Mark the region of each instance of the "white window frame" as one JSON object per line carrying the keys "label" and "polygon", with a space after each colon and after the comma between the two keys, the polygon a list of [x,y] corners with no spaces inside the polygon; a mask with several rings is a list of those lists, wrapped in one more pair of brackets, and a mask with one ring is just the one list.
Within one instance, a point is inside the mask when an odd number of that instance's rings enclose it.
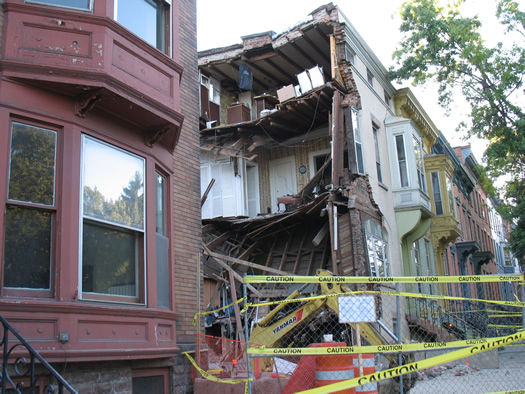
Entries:
{"label": "white window frame", "polygon": [[423,151],[420,138],[416,135],[412,133],[414,148],[416,169],[419,189],[424,192],[428,192],[427,191],[425,176],[424,164],[423,155]]}
{"label": "white window frame", "polygon": [[373,134],[375,147],[376,163],[376,168],[378,180],[380,183],[384,183],[383,173],[382,168],[382,164],[380,148],[379,143],[379,128],[374,125],[372,125]]}
{"label": "white window frame", "polygon": [[[366,220],[364,227],[369,268],[370,270],[370,276],[380,277],[387,277],[391,276],[391,269],[388,254],[388,243],[387,238],[380,224],[372,220]],[[377,248],[378,241],[381,245],[383,260],[380,260]],[[383,273],[380,274],[378,261],[381,261],[383,266]]]}
{"label": "white window frame", "polygon": [[[404,133],[400,133],[393,136],[394,137],[395,151],[396,152],[397,174],[400,188],[406,188],[410,187],[410,176],[408,162],[406,147],[405,135]],[[403,160],[400,159],[399,154],[398,137],[401,137],[402,147],[404,158]],[[406,180],[405,185],[403,181],[403,176],[402,172],[404,172],[404,176]],[[404,168],[402,168],[402,163],[404,164]]]}
{"label": "white window frame", "polygon": [[356,162],[356,170],[359,175],[365,175],[365,171],[364,156],[362,140],[362,133],[360,125],[359,114],[358,110],[351,108],[352,123],[354,140],[354,150]]}
{"label": "white window frame", "polygon": [[[81,173],[84,174],[85,159],[84,156],[84,148],[85,140],[89,139],[103,145],[128,155],[141,159],[143,162],[143,192],[144,196],[143,211],[143,228],[121,224],[86,216],[84,212],[84,202],[83,195],[84,179],[83,175],[81,176],[80,189],[79,246],[79,257],[78,261],[79,267],[78,274],[79,300],[93,300],[111,303],[130,303],[136,305],[147,305],[147,248],[146,229],[147,219],[146,215],[147,199],[147,183],[146,160],[145,158],[125,150],[118,146],[86,134],[82,134],[80,164],[81,162]],[[135,276],[135,286],[136,292],[135,296],[123,296],[116,294],[111,294],[95,292],[87,292],[82,288],[83,278],[83,243],[84,221],[85,219],[107,225],[116,229],[120,229],[133,231],[138,234],[142,233],[142,253],[137,260]],[[140,249],[136,244],[135,249],[137,257]]]}

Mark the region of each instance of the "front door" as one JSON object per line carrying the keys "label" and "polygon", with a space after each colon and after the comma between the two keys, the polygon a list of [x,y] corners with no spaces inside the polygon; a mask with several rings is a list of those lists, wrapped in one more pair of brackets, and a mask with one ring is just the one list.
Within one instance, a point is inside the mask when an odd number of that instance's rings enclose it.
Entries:
{"label": "front door", "polygon": [[[284,158],[270,161],[270,179],[271,201],[271,206],[272,212],[278,212],[277,198],[288,195],[293,195],[297,193],[297,187],[295,165],[295,156],[291,156]],[[283,206],[280,210],[284,210]]]}

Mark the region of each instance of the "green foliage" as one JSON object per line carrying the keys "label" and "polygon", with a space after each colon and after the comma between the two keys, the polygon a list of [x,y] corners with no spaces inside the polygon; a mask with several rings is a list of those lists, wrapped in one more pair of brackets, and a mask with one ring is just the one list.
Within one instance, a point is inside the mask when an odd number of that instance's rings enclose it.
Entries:
{"label": "green foliage", "polygon": [[400,29],[404,36],[393,56],[399,66],[389,71],[390,78],[397,81],[410,80],[416,85],[432,80],[439,84],[439,102],[444,108],[449,109],[454,95],[459,90],[470,106],[470,127],[466,130],[469,136],[473,135],[489,140],[489,145],[483,158],[486,163],[485,174],[493,179],[505,174],[511,180],[502,191],[505,203],[501,209],[502,215],[516,226],[510,240],[514,254],[521,260],[525,257],[525,236],[525,140],[525,118],[522,106],[518,102],[522,95],[525,72],[525,13],[519,9],[519,3],[511,0],[499,0],[497,6],[497,16],[506,30],[523,41],[500,44],[489,48],[482,38],[480,31],[482,24],[478,17],[463,17],[460,12],[464,0],[458,0],[443,6],[436,0],[409,0],[403,4],[401,11],[402,22]]}

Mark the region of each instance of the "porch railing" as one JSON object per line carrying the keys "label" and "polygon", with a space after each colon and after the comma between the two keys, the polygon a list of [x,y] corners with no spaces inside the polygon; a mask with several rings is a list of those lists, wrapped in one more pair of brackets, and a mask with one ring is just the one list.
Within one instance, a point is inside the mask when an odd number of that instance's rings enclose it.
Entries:
{"label": "porch railing", "polygon": [[[77,393],[77,392],[18,332],[12,327],[4,317],[0,316],[0,322],[3,328],[2,340],[0,344],[2,352],[2,360],[0,382],[0,393],[5,394],[7,389],[14,390],[18,393],[27,392],[28,388],[31,394],[40,392],[38,388],[40,384],[39,380],[44,375],[51,375],[56,382],[47,382],[42,392],[47,393],[64,393],[64,389],[71,393]],[[41,373],[37,373],[37,365],[40,365],[39,370],[45,371]],[[16,339],[10,337],[12,334]],[[12,344],[9,339],[13,339]]]}

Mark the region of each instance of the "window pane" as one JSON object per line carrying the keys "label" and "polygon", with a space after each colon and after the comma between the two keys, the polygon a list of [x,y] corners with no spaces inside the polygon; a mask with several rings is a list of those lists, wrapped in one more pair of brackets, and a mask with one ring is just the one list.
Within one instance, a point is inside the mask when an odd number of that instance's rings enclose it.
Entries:
{"label": "window pane", "polygon": [[54,131],[14,122],[12,126],[12,135],[10,157],[9,189],[8,198],[14,200],[42,204],[50,206],[54,205],[55,174],[56,156],[56,132]]}
{"label": "window pane", "polygon": [[405,150],[404,143],[404,139],[403,135],[398,135],[395,137],[396,141],[396,146],[398,161],[400,177],[400,187],[408,187],[408,175],[407,170]]}
{"label": "window pane", "polygon": [[166,203],[165,199],[166,193],[165,189],[166,185],[166,179],[158,173],[156,175],[156,232],[162,235],[166,235]]}
{"label": "window pane", "polygon": [[127,296],[138,297],[137,285],[138,265],[142,260],[143,248],[143,237],[142,233],[90,221],[84,219],[83,234],[82,263],[82,291],[106,294]]}
{"label": "window pane", "polygon": [[51,236],[52,216],[50,212],[31,209],[12,207],[7,207],[6,213],[4,285],[8,287],[39,289],[50,289]]}
{"label": "window pane", "polygon": [[169,308],[170,304],[170,281],[169,258],[169,240],[166,235],[166,178],[157,173],[156,176],[156,249],[157,271],[157,302],[159,307]]}
{"label": "window pane", "polygon": [[83,141],[83,209],[84,216],[127,226],[142,230],[144,226],[144,159],[84,136]]}
{"label": "window pane", "polygon": [[441,193],[440,187],[439,174],[436,172],[431,172],[432,189],[434,200],[436,215],[443,215],[443,209]]}
{"label": "window pane", "polygon": [[378,181],[382,183],[383,181],[381,165],[381,160],[379,144],[378,135],[378,130],[375,128],[373,128],[373,132],[375,148],[376,156],[376,167],[378,179]]}
{"label": "window pane", "polygon": [[86,10],[90,10],[90,0],[26,0],[27,2],[51,5],[61,6],[69,8],[74,8]]}
{"label": "window pane", "polygon": [[364,168],[363,154],[362,149],[362,145],[357,143],[356,144],[356,153],[357,169],[359,174],[363,174],[365,173]]}
{"label": "window pane", "polygon": [[456,217],[456,213],[454,203],[453,189],[452,182],[449,176],[447,176],[446,179],[447,192],[449,201],[449,206],[451,213],[453,217]]}
{"label": "window pane", "polygon": [[423,155],[420,141],[414,136],[413,137],[413,141],[415,153],[416,166],[417,170],[418,180],[418,185],[421,190],[426,191],[426,186],[424,176]]}
{"label": "window pane", "polygon": [[161,6],[152,0],[118,0],[117,21],[125,27],[150,44],[158,48],[157,33],[159,28],[158,23],[157,16]]}

